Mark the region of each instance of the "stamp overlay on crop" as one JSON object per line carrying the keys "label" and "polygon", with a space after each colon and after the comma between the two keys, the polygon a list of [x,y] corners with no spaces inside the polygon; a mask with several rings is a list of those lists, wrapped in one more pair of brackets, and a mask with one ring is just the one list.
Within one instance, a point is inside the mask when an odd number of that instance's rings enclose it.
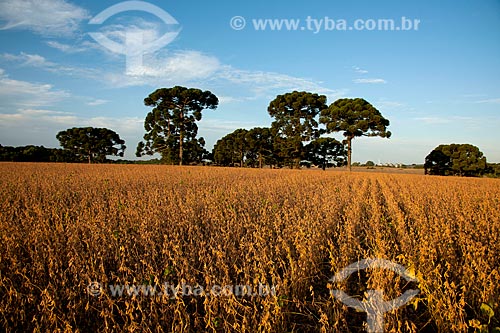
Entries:
{"label": "stamp overlay on crop", "polygon": [[[367,313],[367,323],[368,325],[367,332],[376,333],[383,332],[384,324],[384,314],[389,311],[396,309],[406,304],[421,291],[416,289],[406,291],[400,296],[394,299],[387,301],[384,300],[384,295],[382,290],[368,290],[366,299],[362,301],[348,295],[343,290],[336,290],[331,290],[331,294],[337,299],[347,306]],[[330,281],[336,283],[341,282],[348,278],[353,273],[370,268],[380,268],[392,270],[409,282],[418,282],[418,280],[410,275],[408,271],[402,266],[393,262],[383,259],[376,258],[374,259],[364,259],[354,263],[344,268],[333,277]]]}

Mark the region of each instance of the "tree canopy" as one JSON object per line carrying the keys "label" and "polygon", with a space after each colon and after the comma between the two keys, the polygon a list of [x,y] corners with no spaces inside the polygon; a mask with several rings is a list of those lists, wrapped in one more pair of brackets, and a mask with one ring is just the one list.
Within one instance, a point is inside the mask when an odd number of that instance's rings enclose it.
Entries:
{"label": "tree canopy", "polygon": [[65,149],[53,148],[47,148],[43,146],[36,146],[32,145],[15,147],[0,145],[0,161],[25,162],[67,162],[65,163],[74,162],[81,162],[80,158],[71,151]]}
{"label": "tree canopy", "polygon": [[117,133],[109,129],[105,128],[81,127],[82,128],[75,127],[59,132],[56,136],[63,148],[70,151],[81,159],[86,159],[88,163],[97,162],[103,162],[106,160],[106,156],[123,156],[125,148],[125,141],[121,139]]}
{"label": "tree canopy", "polygon": [[326,125],[326,129],[328,133],[337,132],[342,132],[347,141],[348,166],[351,170],[352,141],[355,137],[366,136],[378,136],[388,138],[391,136],[391,132],[386,129],[390,124],[389,120],[385,119],[375,107],[365,100],[361,98],[350,99],[346,98],[338,100],[331,104],[328,108],[321,111],[320,122]]}
{"label": "tree canopy", "polygon": [[334,166],[339,167],[345,165],[347,157],[347,153],[344,144],[333,138],[326,137],[324,138],[319,138],[310,142],[306,147],[307,155],[307,159],[311,162],[319,166],[324,170],[328,167]]}
{"label": "tree canopy", "polygon": [[279,157],[283,159],[285,163],[298,168],[305,153],[303,143],[317,138],[320,134],[316,118],[319,113],[327,107],[326,102],[326,96],[308,92],[292,91],[294,92],[279,95],[269,104],[268,113],[275,119],[271,125],[275,139],[275,150]]}
{"label": "tree canopy", "polygon": [[272,158],[273,148],[273,137],[269,128],[256,127],[249,130],[243,129],[238,129],[218,140],[213,149],[213,156],[216,164],[223,166],[242,166],[246,165],[254,167],[258,166],[261,168],[266,164],[271,164],[273,160]]}
{"label": "tree canopy", "polygon": [[145,142],[140,142],[138,145],[136,155],[141,156],[145,154],[151,155],[155,153],[160,153],[164,161],[180,164],[188,163],[201,158],[204,151],[204,142],[203,138],[197,138],[198,127],[196,122],[201,120],[203,109],[216,109],[218,105],[218,100],[216,96],[209,91],[203,91],[199,89],[176,86],[172,88],[162,88],[158,89],[145,98],[144,104],[154,108],[147,115],[145,119],[144,126],[146,133],[144,137]]}
{"label": "tree canopy", "polygon": [[477,176],[483,175],[488,169],[486,160],[479,148],[470,144],[451,144],[447,145],[440,145],[437,147],[426,157],[424,166],[426,174],[435,175],[440,175]]}

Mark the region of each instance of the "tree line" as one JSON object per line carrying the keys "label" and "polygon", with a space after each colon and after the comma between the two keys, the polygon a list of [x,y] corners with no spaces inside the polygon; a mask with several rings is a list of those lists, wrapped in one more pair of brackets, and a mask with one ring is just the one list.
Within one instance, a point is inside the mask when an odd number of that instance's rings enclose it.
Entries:
{"label": "tree line", "polygon": [[[247,166],[262,167],[266,165],[281,167],[299,168],[302,161],[307,160],[324,168],[331,166],[351,165],[352,140],[356,137],[365,136],[373,136],[390,137],[391,132],[387,130],[389,123],[376,108],[362,98],[340,99],[328,106],[326,96],[303,91],[295,91],[278,96],[268,105],[268,112],[274,120],[269,128],[238,129],[218,140],[211,154],[204,149],[204,138],[197,138],[197,121],[201,120],[203,110],[217,108],[219,99],[209,91],[176,86],[172,88],[162,88],[155,91],[145,98],[144,104],[153,108],[146,116],[144,127],[146,132],[136,151],[137,156],[160,154],[163,162],[180,165],[198,162],[200,158],[209,158],[220,166]],[[342,131],[346,139],[341,142],[322,135]],[[323,124],[325,128],[319,128],[319,124]]]}
{"label": "tree line", "polygon": [[[144,105],[152,108],[145,118],[143,140],[137,144],[136,156],[160,154],[162,164],[196,164],[211,161],[220,166],[256,167],[261,168],[265,166],[299,168],[303,165],[313,164],[322,168],[346,166],[351,170],[352,161],[352,142],[356,137],[369,136],[390,137],[391,133],[388,129],[390,123],[372,104],[361,98],[342,98],[328,105],[326,96],[304,91],[295,91],[276,96],[266,109],[273,120],[269,127],[258,127],[250,129],[237,129],[218,140],[211,153],[206,150],[204,137],[198,137],[197,122],[201,120],[203,110],[216,109],[219,101],[213,93],[194,88],[176,86],[171,88],[159,88],[144,98]],[[108,156],[123,156],[126,145],[119,135],[108,128],[75,127],[59,132],[56,137],[63,149],[54,149],[34,146],[18,147],[0,147],[0,160],[17,161],[71,162],[105,163]],[[486,159],[476,146],[462,144],[439,145],[425,158],[425,174],[444,175],[475,176],[500,173],[496,165],[487,164]],[[344,140],[338,141],[328,135],[340,132],[344,135]]]}

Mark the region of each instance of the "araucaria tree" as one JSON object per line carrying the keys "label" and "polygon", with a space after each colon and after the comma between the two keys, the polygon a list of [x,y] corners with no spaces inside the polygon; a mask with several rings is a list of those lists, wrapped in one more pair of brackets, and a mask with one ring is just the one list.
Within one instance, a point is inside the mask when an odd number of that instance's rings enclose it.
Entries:
{"label": "araucaria tree", "polygon": [[486,159],[478,147],[468,144],[452,144],[448,145],[441,145],[437,147],[426,157],[424,166],[426,174],[447,176],[447,175],[470,176],[479,176],[483,174],[487,171],[487,164]]}
{"label": "araucaria tree", "polygon": [[334,166],[339,167],[345,165],[346,161],[347,153],[344,144],[333,138],[325,137],[323,138],[319,138],[309,143],[306,147],[307,155],[307,159],[311,162],[320,167],[324,170],[328,167]]}
{"label": "araucaria tree", "polygon": [[378,136],[388,138],[391,136],[391,132],[386,129],[390,124],[389,120],[385,119],[377,109],[364,99],[359,98],[351,99],[346,98],[337,100],[326,109],[321,111],[320,122],[326,125],[327,133],[343,131],[343,135],[346,137],[347,145],[347,163],[350,171],[351,169],[352,141],[355,137],[368,136]]}
{"label": "araucaria tree", "polygon": [[218,100],[216,96],[209,91],[203,91],[199,89],[176,86],[172,88],[164,88],[158,89],[149,95],[144,101],[145,105],[153,107],[152,111],[148,113],[145,119],[144,125],[146,132],[144,136],[144,142],[138,144],[136,156],[141,156],[145,154],[151,155],[155,153],[160,153],[163,160],[180,164],[191,162],[193,158],[198,158],[200,154],[195,154],[194,151],[203,151],[204,142],[203,138],[196,139],[198,128],[196,122],[202,119],[202,111],[205,109],[216,109],[218,105]]}
{"label": "araucaria tree", "polygon": [[110,155],[117,156],[123,156],[126,146],[124,145],[125,141],[120,138],[118,134],[111,130],[106,128],[99,128],[87,127],[79,128],[75,127],[59,132],[56,136],[63,148],[70,151],[81,159],[86,160],[90,163],[95,162],[105,162],[106,156]]}
{"label": "araucaria tree", "polygon": [[223,166],[233,166],[237,165],[243,168],[244,163],[247,158],[250,151],[246,138],[248,131],[245,129],[237,129],[217,141],[214,147],[213,152],[214,159],[217,164]]}
{"label": "araucaria tree", "polygon": [[316,117],[322,110],[326,109],[326,96],[303,91],[303,92],[294,91],[283,95],[278,95],[270,104],[268,108],[269,115],[276,120],[272,123],[272,130],[275,137],[275,150],[290,166],[299,168],[300,164],[300,160],[304,157],[304,149],[303,142],[310,141],[319,137],[318,123]]}
{"label": "araucaria tree", "polygon": [[238,129],[218,140],[215,145],[213,151],[213,156],[216,164],[223,166],[248,166],[261,168],[266,164],[270,164],[272,160],[273,137],[269,128],[263,128],[257,127],[249,130],[243,129]]}

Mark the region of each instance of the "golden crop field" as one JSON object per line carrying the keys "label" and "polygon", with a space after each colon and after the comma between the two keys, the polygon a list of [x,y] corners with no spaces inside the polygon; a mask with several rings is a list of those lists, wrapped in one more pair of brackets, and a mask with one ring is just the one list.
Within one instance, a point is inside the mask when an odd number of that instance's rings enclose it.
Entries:
{"label": "golden crop field", "polygon": [[[331,289],[339,289],[359,300],[366,298],[366,290],[382,290],[387,300],[400,296],[407,289],[418,289],[420,293],[407,304],[385,314],[384,332],[493,332],[500,323],[500,181],[492,179],[472,179],[401,174],[329,172],[310,170],[271,170],[129,165],[29,164],[2,163],[0,186],[0,327],[7,332],[117,331],[140,332],[366,332],[367,313],[349,307],[331,295]],[[418,281],[408,282],[391,270],[375,268],[357,272],[342,282],[331,282],[332,277],[346,266],[366,258],[386,259],[403,266]],[[172,293],[154,294],[150,288],[115,296],[109,286],[162,286],[170,284]],[[224,286],[247,285],[256,290],[261,286],[267,286],[263,293],[239,294]],[[173,293],[174,286],[205,287],[203,293]],[[207,290],[212,286],[222,286],[216,295]]]}

